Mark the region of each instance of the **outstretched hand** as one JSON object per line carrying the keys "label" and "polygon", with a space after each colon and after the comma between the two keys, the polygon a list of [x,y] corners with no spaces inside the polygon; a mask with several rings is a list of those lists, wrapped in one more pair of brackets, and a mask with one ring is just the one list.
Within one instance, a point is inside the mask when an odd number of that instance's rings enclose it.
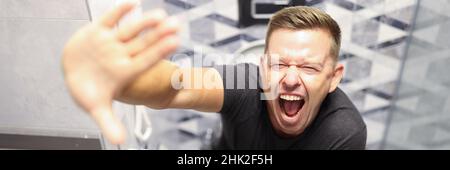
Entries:
{"label": "outstretched hand", "polygon": [[67,43],[64,49],[63,58],[63,65],[65,80],[72,96],[79,106],[81,106],[85,111],[89,112],[101,129],[107,139],[116,144],[124,142],[125,136],[125,130],[119,119],[113,115],[112,108],[112,102],[114,98],[120,95],[124,87],[142,73],[147,70],[174,51],[177,47],[179,42],[178,37],[175,35],[179,27],[175,18],[168,18],[163,10],[156,10],[146,13],[142,19],[135,21],[131,23],[127,23],[118,28],[114,28],[124,16],[133,9],[134,4],[130,3],[125,3],[113,9],[107,13],[100,19],[85,26],[75,33]]}

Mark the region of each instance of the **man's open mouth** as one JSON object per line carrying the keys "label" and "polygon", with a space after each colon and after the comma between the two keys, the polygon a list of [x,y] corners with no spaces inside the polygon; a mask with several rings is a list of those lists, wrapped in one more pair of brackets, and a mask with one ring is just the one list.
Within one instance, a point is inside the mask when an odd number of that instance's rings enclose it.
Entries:
{"label": "man's open mouth", "polygon": [[280,95],[279,100],[279,104],[281,108],[281,109],[287,116],[292,117],[296,115],[302,108],[305,102],[305,101],[301,96],[293,95]]}

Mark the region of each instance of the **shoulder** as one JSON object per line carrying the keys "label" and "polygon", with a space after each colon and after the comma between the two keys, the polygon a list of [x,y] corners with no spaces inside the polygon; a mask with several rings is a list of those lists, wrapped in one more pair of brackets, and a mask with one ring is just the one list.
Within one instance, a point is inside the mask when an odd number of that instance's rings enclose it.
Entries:
{"label": "shoulder", "polygon": [[342,108],[335,111],[331,114],[324,118],[321,124],[321,128],[325,130],[329,133],[329,135],[333,136],[337,138],[345,138],[357,135],[366,132],[366,126],[362,118],[357,111],[347,108]]}
{"label": "shoulder", "polygon": [[341,89],[336,89],[336,91],[329,94],[322,104],[321,110],[317,118],[319,123],[316,127],[322,132],[326,134],[322,134],[331,139],[332,144],[332,148],[339,149],[364,149],[365,146],[367,133],[366,126],[359,112],[349,99]]}
{"label": "shoulder", "polygon": [[[349,128],[353,129],[358,127],[359,128],[365,127],[365,124],[360,113],[356,108],[351,101],[343,91],[338,88],[335,91],[327,95],[327,96],[322,103],[317,119],[321,119],[323,121],[333,121],[334,123],[329,126],[337,126],[340,128]],[[346,129],[349,130],[351,129]]]}

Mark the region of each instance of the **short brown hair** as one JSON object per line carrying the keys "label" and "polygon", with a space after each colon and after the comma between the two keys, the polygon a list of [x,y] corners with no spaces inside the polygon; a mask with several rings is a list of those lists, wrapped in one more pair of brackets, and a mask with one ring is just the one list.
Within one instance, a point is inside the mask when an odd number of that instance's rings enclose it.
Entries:
{"label": "short brown hair", "polygon": [[300,30],[307,29],[321,29],[328,32],[332,36],[332,41],[330,54],[336,62],[339,54],[341,39],[341,32],[339,26],[335,20],[330,16],[324,12],[316,8],[303,6],[297,6],[295,7],[288,7],[281,10],[275,13],[270,20],[268,26],[266,37],[266,42],[265,51],[267,52],[269,44],[269,39],[271,35],[275,30],[280,29]]}

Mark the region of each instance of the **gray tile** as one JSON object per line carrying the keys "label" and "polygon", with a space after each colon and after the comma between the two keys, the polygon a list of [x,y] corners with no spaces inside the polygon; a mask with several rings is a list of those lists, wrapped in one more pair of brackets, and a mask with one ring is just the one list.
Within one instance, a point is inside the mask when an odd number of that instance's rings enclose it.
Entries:
{"label": "gray tile", "polygon": [[448,9],[450,9],[450,2],[447,0],[432,0],[434,1],[424,0],[426,1],[421,1],[420,5],[423,7],[439,13],[450,17],[450,14],[448,13]]}
{"label": "gray tile", "polygon": [[450,71],[450,67],[448,67],[450,64],[450,54],[449,52],[449,57],[444,59],[432,62],[428,68],[427,73],[427,79],[434,82],[434,83],[438,83],[449,88],[450,90],[450,76],[446,76]]}
{"label": "gray tile", "polygon": [[434,25],[438,23],[441,23],[448,20],[448,17],[444,16],[429,9],[422,6],[420,7],[419,8],[419,13],[417,16],[415,23],[415,30],[423,28],[428,27],[431,25]]}
{"label": "gray tile", "polygon": [[433,139],[435,136],[437,131],[437,127],[429,124],[411,124],[408,135],[408,141],[412,143],[415,143],[421,145],[426,145],[433,141]]}
{"label": "gray tile", "polygon": [[169,15],[175,15],[181,12],[185,11],[185,9],[179,7],[168,3],[165,3],[164,6],[164,8]]}
{"label": "gray tile", "polygon": [[417,106],[416,107],[415,113],[418,115],[430,115],[441,114],[444,107],[445,102],[445,98],[440,95],[431,93],[424,93],[420,95],[420,98]]}
{"label": "gray tile", "polygon": [[36,128],[65,129],[69,131],[86,130],[98,130],[94,123],[72,100],[64,84],[61,67],[61,57],[63,46],[73,32],[78,28],[87,23],[87,21],[38,20],[0,20],[0,44],[8,44],[6,48],[0,48],[1,62],[0,81],[3,82],[0,91],[0,125],[5,126],[22,128],[31,127]]}
{"label": "gray tile", "polygon": [[433,44],[419,39],[414,37],[411,38],[411,39],[407,53],[408,53],[407,58],[408,59],[410,59],[422,57],[427,57],[430,53],[442,50],[442,47],[437,46]]}
{"label": "gray tile", "polygon": [[[440,30],[437,37],[436,44],[437,44],[442,47],[448,49],[450,49],[450,31],[449,33],[450,27],[450,18],[449,20],[443,23],[439,24],[440,26]],[[450,56],[450,54],[447,54],[447,56]]]}
{"label": "gray tile", "polygon": [[[403,122],[407,122],[413,119],[414,115],[412,112],[403,108],[400,108],[402,107],[397,105],[399,104],[394,104],[394,105],[390,111],[390,113],[388,113],[392,115],[391,120],[391,124],[399,123]],[[388,126],[390,126],[389,124]]]}
{"label": "gray tile", "polygon": [[252,25],[252,26],[244,28],[242,32],[258,39],[265,39],[267,30],[267,26],[265,25]]}
{"label": "gray tile", "polygon": [[347,66],[345,70],[345,77],[352,80],[356,80],[366,78],[370,76],[371,69],[372,65],[372,61],[359,57],[356,56],[348,60],[347,61]]}
{"label": "gray tile", "polygon": [[204,17],[203,17],[192,21],[191,20],[189,24],[190,34],[190,38],[195,41],[202,43],[207,44],[215,40],[215,30],[214,21],[208,18]]}
{"label": "gray tile", "polygon": [[85,0],[1,0],[0,3],[0,18],[4,17],[7,18],[46,18],[69,19],[88,19],[89,17]]}
{"label": "gray tile", "polygon": [[421,94],[425,93],[425,90],[424,90],[416,85],[415,84],[411,84],[405,81],[401,81],[399,85],[400,86],[397,92],[398,98],[401,99],[408,97],[412,97],[417,96]]}
{"label": "gray tile", "polygon": [[395,19],[407,24],[411,24],[414,14],[416,6],[414,5],[413,5],[397,10],[391,12],[386,14],[387,16]]}
{"label": "gray tile", "polygon": [[353,23],[351,39],[353,43],[358,44],[363,46],[367,46],[376,45],[379,29],[379,22],[374,20],[365,20],[367,21],[356,22],[358,23]]}

